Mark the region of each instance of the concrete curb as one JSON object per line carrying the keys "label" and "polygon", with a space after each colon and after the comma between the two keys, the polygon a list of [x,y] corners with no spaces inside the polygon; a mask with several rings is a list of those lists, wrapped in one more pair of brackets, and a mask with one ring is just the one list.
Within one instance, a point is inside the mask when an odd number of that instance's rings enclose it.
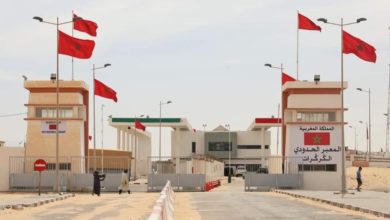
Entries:
{"label": "concrete curb", "polygon": [[37,198],[37,200],[36,201],[24,202],[19,203],[10,205],[5,205],[0,207],[0,210],[10,209],[19,210],[23,210],[24,207],[37,207],[41,205],[47,204],[52,202],[64,200],[71,197],[75,197],[75,194],[73,193],[71,194],[62,194],[55,198],[51,198],[43,199]]}
{"label": "concrete curb", "polygon": [[314,201],[323,203],[327,204],[341,208],[349,209],[350,210],[357,211],[368,214],[374,215],[378,217],[390,218],[390,214],[364,208],[354,206],[332,201],[322,199],[308,196],[305,196],[288,192],[287,192],[274,189],[271,191],[273,192],[290,196],[297,198],[301,198],[308,199]]}

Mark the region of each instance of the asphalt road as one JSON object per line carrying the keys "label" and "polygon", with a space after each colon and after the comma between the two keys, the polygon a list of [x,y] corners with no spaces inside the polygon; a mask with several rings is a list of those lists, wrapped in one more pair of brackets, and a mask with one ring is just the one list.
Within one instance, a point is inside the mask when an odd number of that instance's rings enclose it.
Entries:
{"label": "asphalt road", "polygon": [[342,212],[311,205],[303,202],[301,200],[266,192],[244,192],[243,180],[235,179],[232,183],[205,193],[192,193],[190,197],[191,208],[198,213],[202,219],[222,220],[237,219],[243,220],[256,219],[306,219],[333,220],[368,219],[363,216],[359,216],[346,212]]}

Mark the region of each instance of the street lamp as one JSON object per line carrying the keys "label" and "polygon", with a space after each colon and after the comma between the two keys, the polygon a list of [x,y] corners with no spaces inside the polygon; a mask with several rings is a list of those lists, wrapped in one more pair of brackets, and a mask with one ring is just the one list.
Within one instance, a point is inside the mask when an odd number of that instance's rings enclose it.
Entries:
{"label": "street lamp", "polygon": [[95,68],[95,64],[93,64],[93,69],[92,67],[93,75],[93,93],[94,91],[93,98],[93,133],[94,147],[94,151],[93,155],[94,159],[94,171],[96,171],[96,129],[95,120],[96,122],[95,113],[95,71],[98,69],[106,68],[112,65],[108,63],[107,63],[103,65],[105,66]]}
{"label": "street lamp", "polygon": [[357,154],[357,140],[356,142],[357,137],[356,130],[356,126],[351,126],[350,124],[349,128],[353,128],[354,130],[354,147]]}
{"label": "street lamp", "polygon": [[366,144],[367,142],[366,147],[366,158],[367,162],[369,159],[368,159],[369,143],[369,133],[368,124],[367,122],[359,121],[359,123],[367,125],[366,126],[366,140],[367,140]]}
{"label": "street lamp", "polygon": [[82,19],[81,17],[73,18],[72,21],[63,22],[59,23],[59,19],[57,16],[56,23],[52,22],[45,21],[42,17],[34,16],[33,19],[43,23],[54,25],[56,26],[57,34],[57,42],[56,63],[56,167],[56,190],[59,194],[60,190],[59,185],[59,26],[65,24],[72,23],[75,21]]}
{"label": "street lamp", "polygon": [[161,162],[161,119],[162,121],[161,116],[161,106],[163,105],[170,104],[173,102],[171,101],[164,102],[160,101],[159,106],[159,159]]}
{"label": "street lamp", "polygon": [[328,20],[324,18],[320,18],[316,20],[328,24],[339,26],[341,30],[341,48],[340,52],[341,56],[341,77],[340,81],[341,103],[341,141],[342,153],[341,158],[342,156],[341,173],[341,194],[343,194],[347,193],[346,184],[345,163],[345,147],[344,126],[344,94],[343,90],[344,90],[343,82],[344,78],[343,73],[343,44],[344,46],[343,37],[343,30],[344,26],[346,26],[362,22],[368,20],[365,18],[360,18],[353,22],[348,23],[344,24],[343,22],[343,18],[341,18],[341,22],[340,24],[331,22],[328,22]]}
{"label": "street lamp", "polygon": [[368,114],[369,112],[368,129],[368,138],[369,142],[368,149],[368,161],[370,161],[371,155],[371,97],[370,99],[371,95],[371,91],[369,87],[368,90],[365,90],[361,88],[357,88],[357,90],[363,92],[368,93],[368,101],[369,101],[368,105],[369,109]]}
{"label": "street lamp", "polygon": [[229,162],[228,171],[229,169],[228,176],[228,183],[231,183],[231,139],[230,124],[226,124],[225,126],[228,130],[228,158],[229,156],[228,160]]}
{"label": "street lamp", "polygon": [[[281,73],[281,84],[283,80],[283,69],[284,71],[283,65],[281,62],[280,67],[274,66],[268,63],[267,63],[263,65],[266,66],[270,68],[279,69]],[[277,128],[277,153],[278,155],[279,141],[279,125]],[[281,118],[281,122],[280,120],[281,125],[282,127],[284,123],[283,120],[283,111],[282,109]],[[284,159],[283,157],[282,161],[282,171],[284,174]],[[264,159],[264,153],[265,147],[263,147],[262,154],[262,160]],[[283,152],[283,142],[282,140],[281,146],[282,150],[281,151],[283,156],[284,157]],[[278,104],[278,121],[279,119],[279,114],[280,104]],[[281,88],[281,104],[282,102],[282,96],[283,94],[282,89],[282,85]],[[264,161],[262,161],[262,165],[263,163],[264,165]],[[282,133],[281,136],[283,137]],[[278,122],[279,124],[279,121]],[[283,129],[282,130],[283,132]]]}

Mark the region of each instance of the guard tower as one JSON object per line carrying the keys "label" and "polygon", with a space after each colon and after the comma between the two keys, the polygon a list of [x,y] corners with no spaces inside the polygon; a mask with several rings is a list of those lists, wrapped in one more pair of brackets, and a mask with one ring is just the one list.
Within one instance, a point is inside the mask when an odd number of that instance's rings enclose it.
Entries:
{"label": "guard tower", "polygon": [[[81,159],[88,151],[88,87],[86,83],[82,81],[69,81],[59,80],[59,128],[59,169],[62,170],[82,171],[85,167]],[[27,118],[24,118],[27,122],[26,147],[25,158],[36,159],[36,157],[41,157],[50,158],[47,167],[48,170],[55,170],[56,142],[56,84],[55,80],[34,81],[30,80],[26,80],[23,85],[29,92],[29,96],[28,103],[24,105],[27,107]],[[69,164],[69,157],[74,157],[78,160],[77,166]]]}
{"label": "guard tower", "polygon": [[[341,153],[342,149],[341,136],[341,130],[343,125],[341,119],[341,113],[346,110],[341,108],[341,82],[320,82],[318,75],[314,82],[300,81],[287,82],[283,85],[282,112],[283,116],[282,135],[282,153],[285,158],[284,170],[288,173],[295,170],[303,173],[303,188],[317,190],[338,190],[341,186]],[[343,82],[343,89],[347,89],[347,83]]]}

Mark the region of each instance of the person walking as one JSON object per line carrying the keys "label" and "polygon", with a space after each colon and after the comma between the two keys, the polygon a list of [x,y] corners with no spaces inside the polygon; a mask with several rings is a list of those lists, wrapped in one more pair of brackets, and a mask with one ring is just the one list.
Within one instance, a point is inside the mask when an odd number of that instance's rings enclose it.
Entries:
{"label": "person walking", "polygon": [[357,183],[357,187],[356,190],[360,192],[361,191],[360,186],[361,188],[362,182],[361,173],[362,167],[360,166],[357,171],[356,174]]}
{"label": "person walking", "polygon": [[92,195],[97,194],[99,196],[100,196],[101,186],[100,182],[104,180],[106,176],[105,174],[99,174],[99,171],[95,170],[97,171],[94,171],[93,176],[94,177],[93,190]]}
{"label": "person walking", "polygon": [[129,186],[129,182],[128,171],[129,170],[125,169],[122,174],[121,180],[119,188],[119,193],[120,195],[123,191],[127,191],[129,195],[131,192]]}

